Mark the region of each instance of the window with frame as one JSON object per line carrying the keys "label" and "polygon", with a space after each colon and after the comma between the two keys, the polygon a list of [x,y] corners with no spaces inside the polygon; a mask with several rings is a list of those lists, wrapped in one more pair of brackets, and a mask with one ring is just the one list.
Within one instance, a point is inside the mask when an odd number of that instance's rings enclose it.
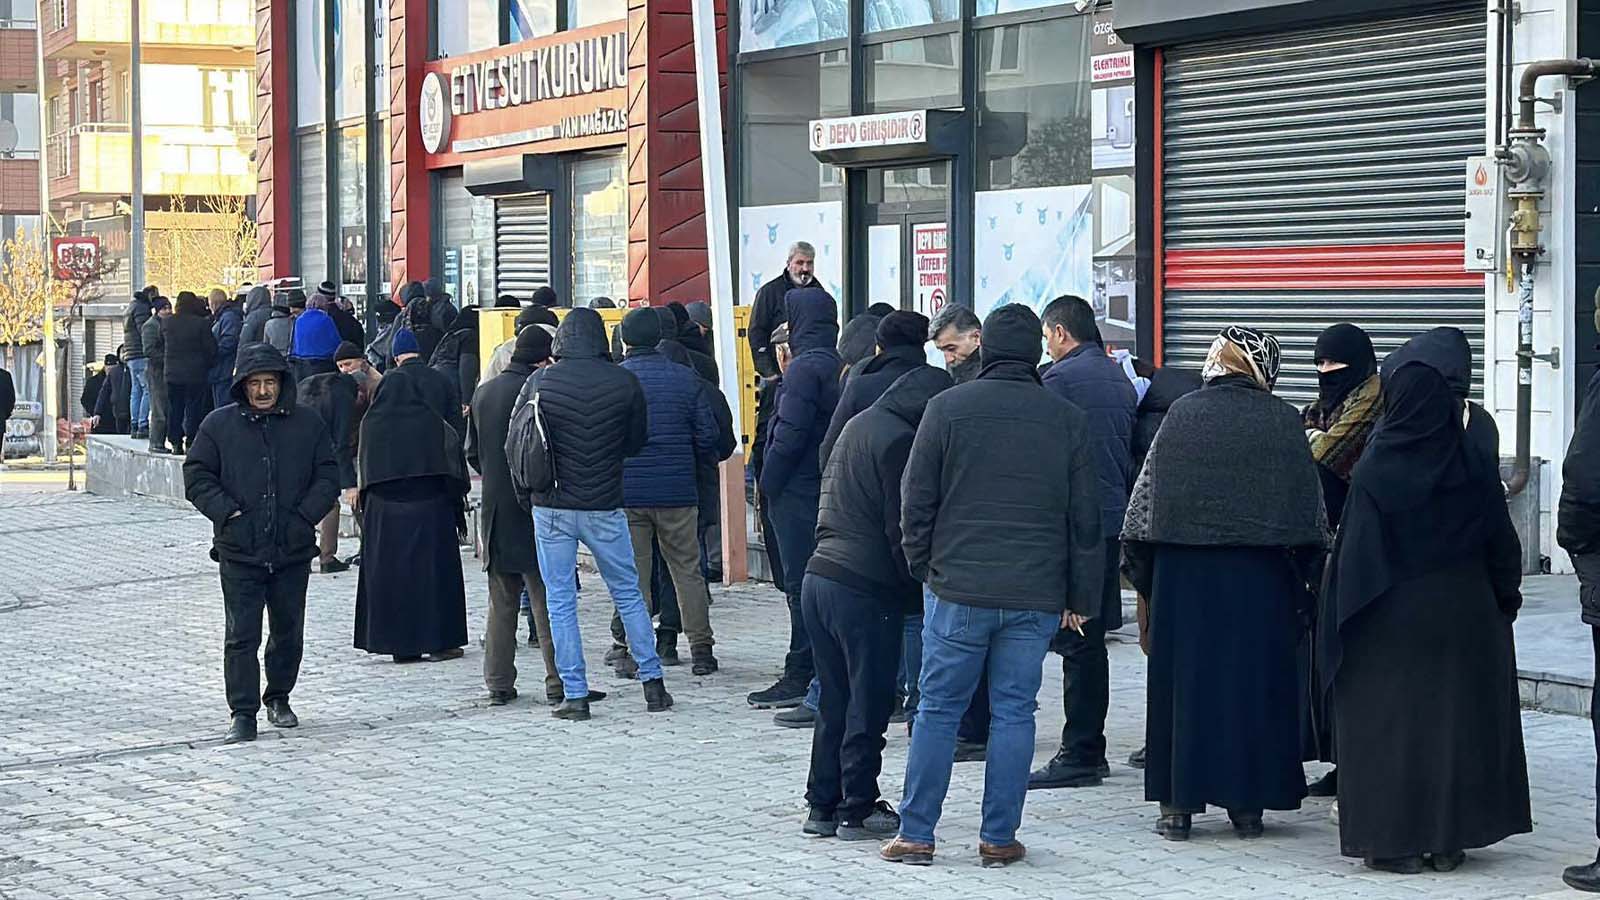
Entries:
{"label": "window with frame", "polygon": [[1088,184],[1093,177],[1091,153],[1091,88],[1088,71],[1091,23],[1088,16],[1073,16],[978,31],[980,65],[978,102],[981,109],[979,190],[1079,184]]}
{"label": "window with frame", "polygon": [[836,168],[819,162],[810,152],[807,130],[812,119],[849,115],[849,70],[843,50],[744,64],[740,81],[742,96],[738,134],[740,145],[742,204],[750,206],[806,202],[842,198],[842,180]]}
{"label": "window with frame", "polygon": [[868,45],[864,49],[866,72],[866,111],[875,113],[916,109],[960,107],[959,34],[952,32]]}

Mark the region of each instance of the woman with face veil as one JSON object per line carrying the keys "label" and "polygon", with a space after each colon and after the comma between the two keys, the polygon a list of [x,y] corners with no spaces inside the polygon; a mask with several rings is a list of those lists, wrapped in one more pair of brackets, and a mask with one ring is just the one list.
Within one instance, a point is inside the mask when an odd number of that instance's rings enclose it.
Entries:
{"label": "woman with face veil", "polygon": [[1353,474],[1345,512],[1326,584],[1319,635],[1325,689],[1331,688],[1335,712],[1341,851],[1385,872],[1416,873],[1426,864],[1441,872],[1461,865],[1464,849],[1483,847],[1531,829],[1528,786],[1520,720],[1512,624],[1520,604],[1520,548],[1494,462],[1468,438],[1464,405],[1445,377],[1446,364],[1422,352],[1394,371],[1384,387],[1384,414]]}
{"label": "woman with face veil", "polygon": [[1214,341],[1203,371],[1204,387],[1179,399],[1168,411],[1136,482],[1123,528],[1124,573],[1150,604],[1145,797],[1162,805],[1157,831],[1171,841],[1189,837],[1192,815],[1214,805],[1227,810],[1237,835],[1250,839],[1263,833],[1262,810],[1296,810],[1307,793],[1300,762],[1296,651],[1311,598],[1306,586],[1321,564],[1327,527],[1316,472],[1297,409],[1270,394],[1279,369],[1279,346],[1271,334],[1230,326]]}
{"label": "woman with face veil", "polygon": [[428,401],[416,379],[386,378],[381,382],[360,427],[358,465],[363,544],[355,620],[355,647],[375,654],[391,654],[397,662],[459,658],[467,641],[464,588],[458,539],[465,527],[465,500],[470,487],[461,438]]}

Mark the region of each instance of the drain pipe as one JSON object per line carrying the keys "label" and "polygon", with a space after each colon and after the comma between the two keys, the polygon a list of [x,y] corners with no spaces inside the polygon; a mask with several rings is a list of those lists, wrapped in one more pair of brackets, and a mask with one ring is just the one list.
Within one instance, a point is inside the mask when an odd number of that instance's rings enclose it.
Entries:
{"label": "drain pipe", "polygon": [[1517,397],[1516,405],[1515,456],[1506,491],[1514,496],[1527,488],[1531,474],[1531,432],[1533,363],[1536,358],[1533,342],[1534,265],[1545,250],[1539,241],[1542,227],[1539,205],[1546,195],[1551,158],[1544,144],[1545,131],[1535,126],[1536,87],[1539,79],[1546,76],[1593,77],[1596,65],[1585,58],[1536,61],[1526,65],[1519,81],[1517,125],[1508,132],[1509,145],[1496,153],[1497,160],[1504,166],[1510,186],[1506,194],[1513,204],[1508,248],[1518,288]]}

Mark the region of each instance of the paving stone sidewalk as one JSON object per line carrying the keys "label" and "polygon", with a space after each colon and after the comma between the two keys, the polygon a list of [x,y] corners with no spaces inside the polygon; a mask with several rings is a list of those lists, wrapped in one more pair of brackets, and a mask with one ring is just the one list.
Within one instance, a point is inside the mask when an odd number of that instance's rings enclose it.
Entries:
{"label": "paving stone sidewalk", "polygon": [[[221,682],[222,607],[204,519],[173,506],[60,494],[6,494],[0,505],[0,899],[25,900],[276,897],[625,898],[1025,897],[1180,898],[1576,897],[1559,883],[1560,868],[1593,855],[1593,753],[1587,720],[1526,712],[1536,831],[1475,854],[1457,873],[1400,878],[1374,875],[1339,855],[1326,800],[1268,817],[1265,839],[1240,843],[1220,812],[1197,820],[1193,841],[1174,845],[1153,835],[1154,805],[1143,802],[1141,775],[1120,762],[1143,741],[1143,660],[1131,641],[1112,646],[1111,778],[1102,788],[1030,794],[1022,834],[1030,859],[1007,870],[983,870],[975,864],[982,763],[957,766],[933,868],[911,870],[875,860],[875,845],[804,839],[799,830],[810,733],[780,729],[744,703],[744,693],[770,683],[782,658],[787,620],[781,596],[767,586],[717,590],[713,612],[724,670],[705,679],[673,667],[666,677],[679,705],[667,715],[646,715],[637,683],[621,681],[600,664],[610,607],[596,576],[585,577],[582,615],[595,687],[613,692],[588,724],[559,723],[529,697],[541,695],[538,651],[521,653],[524,699],[502,709],[484,706],[479,646],[486,590],[473,558],[465,557],[472,641],[465,660],[400,667],[350,648],[356,573],[312,578],[305,666],[293,700],[305,726],[290,733],[264,728],[257,744],[222,747],[226,713]],[[1049,757],[1061,726],[1059,659],[1049,658],[1035,759]],[[892,728],[882,781],[886,796],[897,801],[908,739]]]}

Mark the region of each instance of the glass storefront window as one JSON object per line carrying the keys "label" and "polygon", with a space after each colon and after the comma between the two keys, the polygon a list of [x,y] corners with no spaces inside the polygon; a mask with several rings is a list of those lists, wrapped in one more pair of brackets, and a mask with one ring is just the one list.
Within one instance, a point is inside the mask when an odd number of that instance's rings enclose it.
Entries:
{"label": "glass storefront window", "polygon": [[441,58],[492,48],[499,44],[499,0],[436,0],[437,44],[437,55]]}
{"label": "glass storefront window", "polygon": [[300,276],[308,284],[315,285],[329,276],[326,241],[326,164],[323,133],[319,130],[298,136],[298,168],[296,173],[298,186],[297,209],[300,238],[299,246]]}
{"label": "glass storefront window", "polygon": [[742,66],[742,99],[739,135],[743,163],[742,204],[753,205],[805,202],[842,198],[843,179],[837,167],[822,164],[810,153],[807,131],[811,119],[849,115],[848,67],[843,50],[821,54],[787,58]]}
{"label": "glass storefront window", "polygon": [[1029,10],[1058,5],[1065,5],[1066,0],[977,0],[976,14],[980,16],[1000,13]]}
{"label": "glass storefront window", "polygon": [[1091,145],[1091,89],[1088,70],[1090,18],[1080,16],[978,31],[979,62],[979,103],[983,113],[980,148],[979,190],[1090,183],[1092,176]]}
{"label": "glass storefront window", "polygon": [[366,234],[366,130],[364,125],[343,128],[339,133],[338,202],[341,294],[359,295],[364,293],[367,271]]}
{"label": "glass storefront window", "polygon": [[959,35],[949,33],[865,46],[867,112],[888,112],[912,109],[960,107]]}
{"label": "glass storefront window", "polygon": [[625,19],[627,18],[627,0],[568,0],[568,28],[577,28]]}
{"label": "glass storefront window", "polygon": [[365,0],[335,0],[334,20],[335,119],[341,120],[365,114],[365,80],[363,76],[366,65],[365,38]]}
{"label": "glass storefront window", "polygon": [[746,0],[740,4],[741,16],[739,39],[741,53],[847,37],[849,0]]}
{"label": "glass storefront window", "polygon": [[571,165],[571,233],[572,256],[571,301],[574,306],[585,305],[596,297],[623,298],[627,296],[627,190],[623,152],[577,158]]}
{"label": "glass storefront window", "polygon": [[9,93],[0,93],[0,121],[7,122],[15,127],[17,135],[17,142],[14,149],[25,157],[37,155],[41,148],[40,137],[39,99],[37,94]]}
{"label": "glass storefront window", "polygon": [[324,117],[323,45],[324,27],[322,0],[300,0],[296,5],[296,98],[297,124],[303,126],[320,124]]}
{"label": "glass storefront window", "polygon": [[960,19],[960,0],[864,0],[865,30],[869,32],[924,25]]}
{"label": "glass storefront window", "polygon": [[508,0],[507,12],[509,38],[513,43],[554,33],[556,29],[556,16],[558,0]]}

